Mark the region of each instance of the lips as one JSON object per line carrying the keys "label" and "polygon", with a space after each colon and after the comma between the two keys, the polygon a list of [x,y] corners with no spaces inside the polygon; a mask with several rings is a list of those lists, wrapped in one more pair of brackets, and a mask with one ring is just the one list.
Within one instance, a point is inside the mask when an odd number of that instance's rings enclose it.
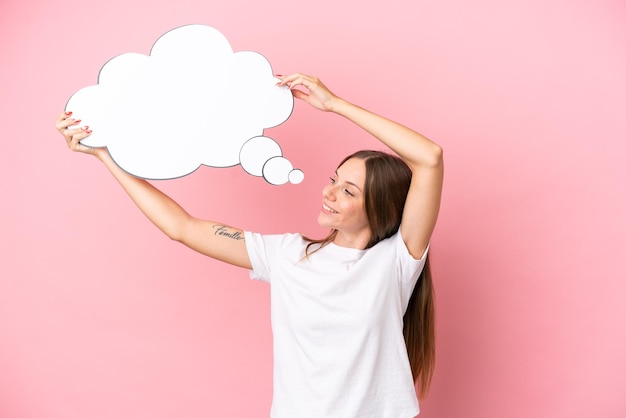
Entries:
{"label": "lips", "polygon": [[323,204],[322,207],[323,211],[329,213],[339,213],[325,204]]}

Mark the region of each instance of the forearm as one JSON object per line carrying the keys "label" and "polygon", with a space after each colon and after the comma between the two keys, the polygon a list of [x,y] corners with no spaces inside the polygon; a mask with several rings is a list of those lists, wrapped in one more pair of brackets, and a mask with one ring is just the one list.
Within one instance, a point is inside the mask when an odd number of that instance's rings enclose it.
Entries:
{"label": "forearm", "polygon": [[442,150],[440,146],[419,133],[407,127],[337,97],[330,110],[348,119],[374,136],[396,153],[412,168],[427,167],[439,167],[442,163]]}
{"label": "forearm", "polygon": [[91,133],[88,127],[76,128],[78,121],[71,117],[71,112],[62,112],[57,119],[56,126],[59,133],[63,135],[69,148],[76,152],[80,152],[94,156],[104,164],[138,207],[148,218],[154,224],[170,238],[176,240],[205,255],[246,268],[251,268],[243,236],[243,231],[219,223],[192,218],[180,205],[145,180],[133,176],[124,171],[114,162],[106,148],[93,148],[82,145],[80,141],[88,137]]}
{"label": "forearm", "polygon": [[112,159],[106,149],[100,149],[96,154],[97,157],[113,175],[132,200],[151,222],[155,225],[171,239],[178,239],[183,227],[184,223],[190,219],[189,214],[179,205],[172,199],[156,188],[146,180],[135,177],[122,170]]}
{"label": "forearm", "polygon": [[221,223],[194,218],[172,199],[145,180],[132,176],[117,166],[105,149],[101,149],[96,152],[96,156],[101,160],[146,217],[170,238],[180,242],[192,249],[215,259],[248,269],[252,268],[247,252],[244,239],[244,232],[237,228],[231,227]]}

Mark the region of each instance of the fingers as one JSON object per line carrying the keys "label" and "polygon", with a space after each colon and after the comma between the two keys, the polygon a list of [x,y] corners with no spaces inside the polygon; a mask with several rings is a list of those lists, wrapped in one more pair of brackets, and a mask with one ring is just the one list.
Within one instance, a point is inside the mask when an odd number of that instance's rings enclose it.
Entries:
{"label": "fingers", "polygon": [[65,135],[65,131],[70,127],[80,124],[81,120],[77,119],[71,117],[72,112],[64,112],[60,114],[57,120],[55,125],[57,130],[63,135]]}
{"label": "fingers", "polygon": [[[286,86],[291,90],[294,97],[298,99],[302,100],[320,110],[327,111],[331,111],[337,98],[319,79],[319,78],[300,73],[295,73],[287,76],[277,76],[281,80],[276,84],[279,86]],[[303,86],[305,89],[298,89],[297,86]]]}
{"label": "fingers", "polygon": [[84,139],[90,135],[92,131],[90,130],[88,126],[83,127],[75,129],[68,129],[66,135],[68,142],[72,144],[75,144]]}
{"label": "fingers", "polygon": [[281,86],[288,86],[292,91],[296,86],[301,85],[311,90],[319,83],[319,79],[314,77],[299,73],[295,73],[287,76],[278,76],[281,81],[276,85]]}
{"label": "fingers", "polygon": [[298,99],[305,101],[307,101],[309,96],[308,94],[302,91],[297,89],[293,89],[292,92],[293,96]]}
{"label": "fingers", "polygon": [[92,148],[84,146],[79,142],[86,138],[92,133],[88,126],[76,129],[67,129],[65,132],[65,137],[67,145],[72,151],[83,152],[89,151]]}
{"label": "fingers", "polygon": [[79,142],[89,136],[92,132],[88,126],[86,126],[79,128],[77,126],[82,120],[71,117],[73,112],[67,111],[62,113],[61,113],[57,119],[55,126],[58,132],[65,137],[67,147],[74,151],[85,152],[90,152],[91,148],[84,146]]}
{"label": "fingers", "polygon": [[58,118],[57,117],[56,126],[57,130],[62,131],[66,129],[70,126],[80,122],[80,120],[75,120],[77,119],[71,118],[72,112],[67,111],[60,114]]}

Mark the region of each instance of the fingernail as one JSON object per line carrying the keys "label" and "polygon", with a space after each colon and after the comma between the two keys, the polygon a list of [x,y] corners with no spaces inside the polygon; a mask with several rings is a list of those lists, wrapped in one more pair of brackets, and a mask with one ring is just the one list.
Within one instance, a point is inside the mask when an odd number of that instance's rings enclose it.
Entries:
{"label": "fingernail", "polygon": [[81,122],[80,118],[78,121],[77,119],[74,123],[78,124],[79,123]]}
{"label": "fingernail", "polygon": [[86,133],[91,134],[92,132],[92,130],[87,130]]}
{"label": "fingernail", "polygon": [[67,116],[69,116],[73,113],[70,111],[66,111],[65,114]]}
{"label": "fingernail", "polygon": [[88,131],[89,130],[89,126],[86,126],[80,129],[84,130],[82,131]]}

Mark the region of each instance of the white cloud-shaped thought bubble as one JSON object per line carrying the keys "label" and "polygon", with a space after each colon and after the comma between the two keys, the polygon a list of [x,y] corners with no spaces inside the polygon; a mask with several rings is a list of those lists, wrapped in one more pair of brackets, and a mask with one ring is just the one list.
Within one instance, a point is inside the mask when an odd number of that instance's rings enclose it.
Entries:
{"label": "white cloud-shaped thought bubble", "polygon": [[301,183],[304,175],[285,158],[278,143],[262,134],[265,129],[279,125],[288,119],[293,109],[293,97],[288,87],[278,87],[269,62],[261,54],[251,51],[234,52],[226,38],[216,29],[203,25],[188,25],[170,31],[160,37],[153,46],[149,56],[136,53],[126,53],[109,60],[100,71],[97,85],[86,87],[76,92],[65,107],[93,131],[92,135],[81,142],[90,147],[106,147],[117,164],[132,175],[149,179],[172,179],[190,174],[202,165],[214,167],[229,167],[240,164],[248,174],[264,177],[270,184]]}

